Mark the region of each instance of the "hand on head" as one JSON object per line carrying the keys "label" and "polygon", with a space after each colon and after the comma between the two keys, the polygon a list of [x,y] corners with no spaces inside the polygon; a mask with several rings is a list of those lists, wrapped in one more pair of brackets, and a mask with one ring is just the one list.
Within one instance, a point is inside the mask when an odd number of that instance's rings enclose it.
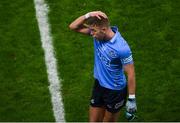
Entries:
{"label": "hand on head", "polygon": [[88,13],[89,15],[89,17],[96,17],[101,20],[101,18],[106,18],[107,19],[108,18],[106,14],[100,11],[93,11]]}

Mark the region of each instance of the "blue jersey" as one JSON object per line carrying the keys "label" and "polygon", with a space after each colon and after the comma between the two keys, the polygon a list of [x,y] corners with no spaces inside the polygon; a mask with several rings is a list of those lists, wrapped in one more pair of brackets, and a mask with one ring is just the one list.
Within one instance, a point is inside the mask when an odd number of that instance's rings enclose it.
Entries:
{"label": "blue jersey", "polygon": [[123,38],[119,32],[117,27],[111,27],[111,28],[115,34],[111,40],[109,41],[104,42],[102,41],[96,41],[98,40],[94,38],[94,50],[95,56],[94,54],[95,59],[94,64],[94,77],[99,80],[99,84],[103,87],[108,88],[114,90],[119,90],[123,89],[126,85],[126,78],[124,74],[123,65],[129,64],[133,64],[133,60],[131,51],[127,43]]}

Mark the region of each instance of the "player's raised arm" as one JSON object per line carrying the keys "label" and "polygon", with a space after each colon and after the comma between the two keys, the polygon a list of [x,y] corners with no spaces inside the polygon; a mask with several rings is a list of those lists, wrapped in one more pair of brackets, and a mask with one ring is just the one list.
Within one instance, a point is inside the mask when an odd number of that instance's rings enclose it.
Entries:
{"label": "player's raised arm", "polygon": [[85,34],[90,35],[90,31],[89,26],[84,23],[86,19],[90,18],[91,17],[98,17],[96,18],[101,19],[103,16],[103,18],[107,18],[106,14],[100,11],[92,11],[94,12],[90,12],[86,14],[79,17],[72,22],[69,26],[70,29],[75,31],[78,32]]}

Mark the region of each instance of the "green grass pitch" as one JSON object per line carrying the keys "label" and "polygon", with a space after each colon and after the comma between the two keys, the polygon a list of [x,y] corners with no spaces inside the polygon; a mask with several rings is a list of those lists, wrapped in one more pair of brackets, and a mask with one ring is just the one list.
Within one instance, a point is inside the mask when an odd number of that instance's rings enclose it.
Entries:
{"label": "green grass pitch", "polygon": [[[93,77],[93,43],[92,38],[84,35],[73,32],[68,29],[68,25],[79,16],[84,14],[89,11],[100,10],[106,13],[110,19],[111,25],[115,25],[119,27],[119,31],[129,44],[132,50],[136,71],[137,91],[138,121],[180,121],[180,76],[180,60],[179,62],[180,47],[179,20],[180,12],[179,8],[180,4],[179,0],[46,0],[50,10],[49,15],[49,20],[57,62],[59,75],[62,79],[62,93],[65,110],[65,115],[66,121],[88,121],[88,115],[89,101],[92,87],[94,82]],[[44,53],[41,46],[39,31],[36,18],[33,0],[1,0],[0,3],[0,88],[0,121],[54,121],[54,119],[48,86],[48,82],[44,58]],[[119,121],[126,121],[123,108]]]}

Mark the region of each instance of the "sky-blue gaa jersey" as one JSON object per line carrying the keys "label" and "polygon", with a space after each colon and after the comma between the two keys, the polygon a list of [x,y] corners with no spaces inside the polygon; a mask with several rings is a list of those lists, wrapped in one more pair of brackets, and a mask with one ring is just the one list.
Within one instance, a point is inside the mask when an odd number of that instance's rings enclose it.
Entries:
{"label": "sky-blue gaa jersey", "polygon": [[94,68],[94,77],[99,80],[101,86],[114,90],[120,90],[126,86],[126,78],[124,74],[123,65],[129,64],[133,64],[133,60],[131,51],[127,43],[123,38],[119,32],[117,27],[111,27],[111,28],[115,34],[111,40],[109,41],[104,42],[102,41],[96,41],[98,40],[94,38],[94,51],[95,55]]}

